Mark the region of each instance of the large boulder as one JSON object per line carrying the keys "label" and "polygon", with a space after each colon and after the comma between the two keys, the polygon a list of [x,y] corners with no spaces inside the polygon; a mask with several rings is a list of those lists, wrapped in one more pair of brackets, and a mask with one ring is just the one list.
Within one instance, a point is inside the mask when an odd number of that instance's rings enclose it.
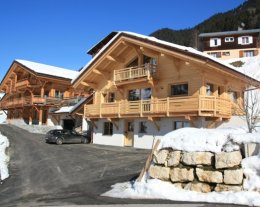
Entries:
{"label": "large boulder", "polygon": [[189,183],[185,185],[184,189],[187,190],[195,191],[203,193],[206,193],[211,192],[211,188],[209,184],[203,183]]}
{"label": "large boulder", "polygon": [[216,169],[219,169],[228,168],[240,165],[242,160],[242,156],[240,151],[236,151],[232,152],[226,152],[216,153],[215,156],[215,165]]}
{"label": "large boulder", "polygon": [[172,170],[171,168],[170,174],[170,178],[172,182],[182,182],[193,181],[194,179],[194,172],[193,168],[189,169],[185,168],[173,168]]}
{"label": "large boulder", "polygon": [[200,168],[196,168],[196,174],[199,180],[199,181],[203,182],[212,183],[223,183],[223,176],[221,172],[217,171],[204,170]]}
{"label": "large boulder", "polygon": [[149,169],[149,173],[150,177],[157,179],[164,180],[169,180],[170,174],[170,168],[166,167],[151,165]]}
{"label": "large boulder", "polygon": [[153,162],[157,164],[163,164],[163,166],[166,162],[169,152],[167,149],[163,149],[159,151],[156,151],[153,156]]}
{"label": "large boulder", "polygon": [[186,165],[210,165],[212,164],[212,160],[214,156],[214,154],[210,152],[184,152],[182,158],[182,163]]}
{"label": "large boulder", "polygon": [[242,184],[243,180],[243,171],[242,169],[238,169],[236,170],[225,170],[224,173],[224,183],[227,184]]}
{"label": "large boulder", "polygon": [[217,184],[214,190],[217,192],[228,191],[238,192],[242,190],[242,186],[231,185],[221,184]]}
{"label": "large boulder", "polygon": [[173,151],[168,154],[167,166],[171,166],[170,167],[179,165],[180,161],[181,153],[180,151]]}

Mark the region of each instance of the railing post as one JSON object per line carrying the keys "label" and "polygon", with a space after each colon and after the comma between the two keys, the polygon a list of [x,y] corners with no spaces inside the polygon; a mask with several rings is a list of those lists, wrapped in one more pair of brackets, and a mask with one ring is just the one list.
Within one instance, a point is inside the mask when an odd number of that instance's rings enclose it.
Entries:
{"label": "railing post", "polygon": [[114,69],[113,74],[113,79],[115,83],[116,80],[116,71]]}
{"label": "railing post", "polygon": [[167,103],[166,107],[166,111],[168,118],[170,114],[169,109],[170,107],[169,100],[170,102],[169,97],[167,97],[167,101],[166,105]]}
{"label": "railing post", "polygon": [[132,75],[132,68],[130,68],[129,71],[129,79],[131,79]]}
{"label": "railing post", "polygon": [[101,106],[102,108],[102,103],[100,103],[99,111],[100,119],[102,116],[102,109]]}
{"label": "railing post", "polygon": [[140,117],[143,117],[143,103],[141,99],[140,102]]}
{"label": "railing post", "polygon": [[198,96],[198,115],[201,115],[201,106],[202,108],[201,100],[201,96]]}
{"label": "railing post", "polygon": [[217,106],[217,99],[214,95],[214,116],[216,116]]}
{"label": "railing post", "polygon": [[121,101],[119,101],[118,104],[118,117],[122,117],[121,116],[120,112],[121,114],[120,106],[121,108],[121,103],[120,105]]}

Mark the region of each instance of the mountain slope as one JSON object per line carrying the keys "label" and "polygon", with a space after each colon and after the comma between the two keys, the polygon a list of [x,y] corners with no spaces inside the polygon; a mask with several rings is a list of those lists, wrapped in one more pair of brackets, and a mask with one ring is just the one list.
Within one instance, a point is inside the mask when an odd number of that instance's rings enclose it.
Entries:
{"label": "mountain slope", "polygon": [[232,10],[228,11],[224,13],[220,13],[216,14],[194,27],[190,29],[174,30],[167,28],[160,29],[149,35],[166,41],[167,41],[186,46],[194,47],[197,48],[197,37],[199,33],[214,32],[229,31],[233,31],[238,29],[239,27],[245,29],[253,29],[260,28],[260,4],[259,0],[249,0],[244,3],[238,7]]}

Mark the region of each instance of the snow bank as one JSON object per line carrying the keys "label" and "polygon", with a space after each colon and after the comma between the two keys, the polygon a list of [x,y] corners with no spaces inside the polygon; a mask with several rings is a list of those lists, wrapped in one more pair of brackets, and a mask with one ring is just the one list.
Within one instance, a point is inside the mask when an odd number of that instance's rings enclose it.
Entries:
{"label": "snow bank", "polygon": [[9,142],[7,138],[8,137],[3,136],[0,132],[0,180],[3,180],[7,178],[8,177],[9,177],[8,169],[7,165],[8,167],[9,157],[4,153],[6,152],[6,148],[9,147]]}
{"label": "snow bank", "polygon": [[223,62],[230,63],[228,64],[240,61],[244,63],[243,64],[241,67],[235,67],[234,69],[238,71],[254,78],[260,81],[260,55],[252,57],[247,57],[232,59],[226,60]]}
{"label": "snow bank", "polygon": [[[260,192],[256,192],[255,190],[260,189],[260,152],[258,156],[254,156],[246,158],[241,162],[246,179],[243,185],[244,189],[249,191],[233,192],[229,191],[223,192],[219,192],[201,193],[187,190],[175,187],[171,182],[162,181],[157,179],[143,179],[142,182],[130,182],[120,183],[113,185],[111,190],[103,194],[103,196],[138,199],[165,199],[177,201],[202,202],[217,203],[225,203],[260,206]],[[213,129],[184,128],[168,133],[162,138],[158,149],[167,148],[171,148],[175,150],[190,151],[209,151],[217,153],[223,151],[229,151],[238,150],[241,143],[260,143],[260,133],[248,134],[245,128],[241,127],[235,128],[229,127],[231,128]]]}
{"label": "snow bank", "polygon": [[[239,149],[239,145],[242,141],[243,135],[247,134],[245,129],[241,128],[233,128],[213,129],[183,128],[178,130],[170,132],[163,137],[159,146],[159,149],[166,148],[171,148],[175,150],[192,151],[192,152],[196,151],[200,151],[219,152],[224,151],[228,152],[237,150]],[[236,138],[236,143],[232,143],[232,138]]]}
{"label": "snow bank", "polygon": [[244,159],[242,162],[242,166],[244,170],[244,174],[245,174],[247,178],[244,183],[244,188],[252,191],[253,190],[260,189],[260,151],[259,154],[256,156],[249,157]]}
{"label": "snow bank", "polygon": [[62,127],[60,126],[54,126],[38,125],[29,125],[25,123],[23,119],[13,119],[12,121],[12,125],[14,125],[25,130],[29,131],[31,133],[45,134],[49,131],[53,129],[62,129]]}
{"label": "snow bank", "polygon": [[260,193],[254,192],[223,192],[219,193],[215,192],[207,193],[199,193],[194,191],[190,191],[174,187],[171,182],[166,182],[155,179],[151,179],[146,182],[137,182],[133,183],[129,182],[121,183],[113,185],[111,190],[103,194],[102,196],[117,197],[123,198],[142,199],[165,199],[177,201],[199,202],[220,203],[240,204],[245,205],[251,205],[260,206]]}

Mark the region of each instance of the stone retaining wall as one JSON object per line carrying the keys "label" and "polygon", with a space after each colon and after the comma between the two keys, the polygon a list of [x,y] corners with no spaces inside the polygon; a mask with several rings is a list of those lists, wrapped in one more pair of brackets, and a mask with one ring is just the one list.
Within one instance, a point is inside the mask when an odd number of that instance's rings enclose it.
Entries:
{"label": "stone retaining wall", "polygon": [[153,155],[153,163],[149,169],[149,173],[150,177],[171,182],[177,187],[189,190],[206,193],[213,191],[221,192],[222,191],[239,191],[243,190],[242,186],[244,177],[242,168],[241,167],[242,156],[240,151],[215,153],[207,152],[193,152],[177,151],[170,149],[163,149],[159,151],[156,151]]}

